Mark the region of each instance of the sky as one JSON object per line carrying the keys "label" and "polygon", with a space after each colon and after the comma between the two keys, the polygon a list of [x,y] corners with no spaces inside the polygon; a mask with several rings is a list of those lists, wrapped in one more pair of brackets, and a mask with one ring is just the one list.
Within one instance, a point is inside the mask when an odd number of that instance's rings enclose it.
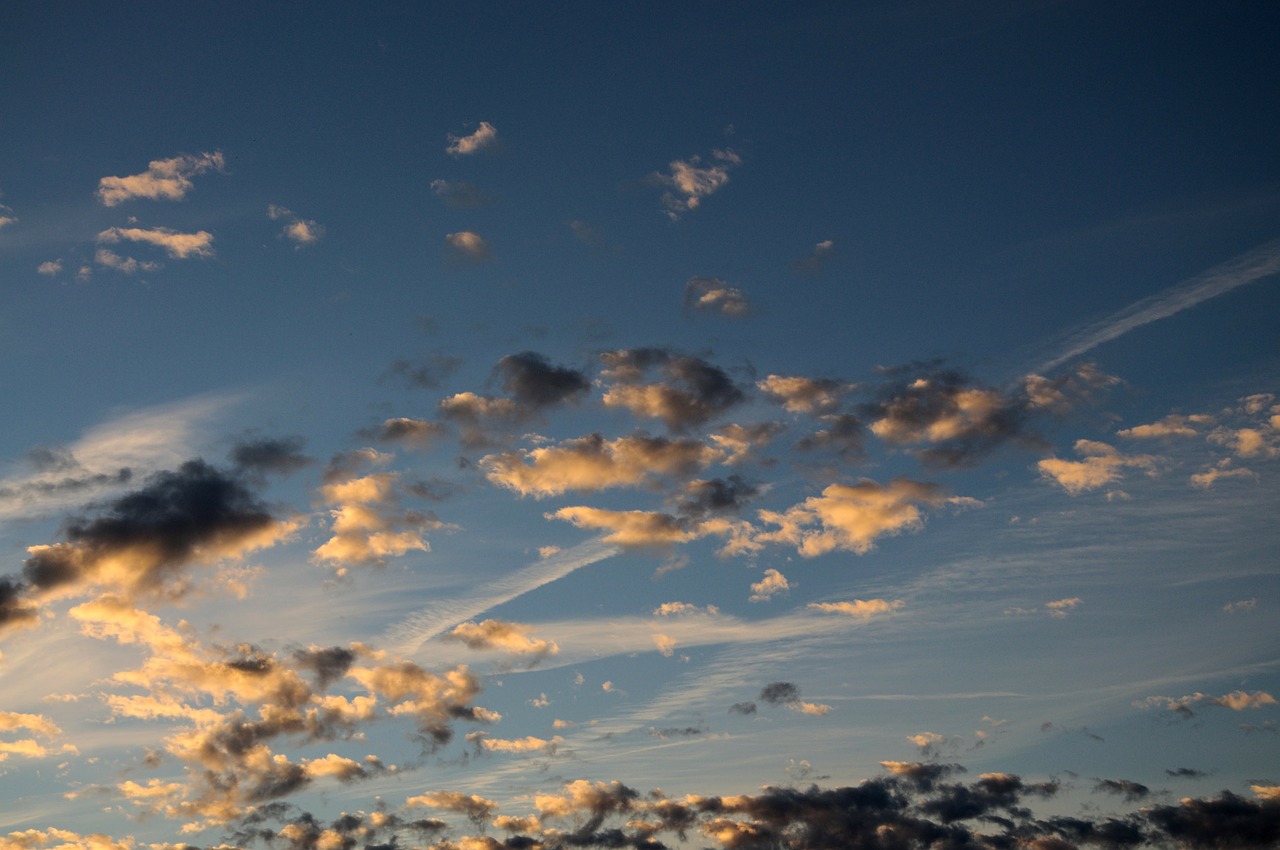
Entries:
{"label": "sky", "polygon": [[1280,846],[1280,116],[1279,9],[1265,3],[909,1],[804,4],[9,3],[0,8],[0,330],[7,404],[0,453],[0,846],[4,850],[663,848],[1231,848]]}

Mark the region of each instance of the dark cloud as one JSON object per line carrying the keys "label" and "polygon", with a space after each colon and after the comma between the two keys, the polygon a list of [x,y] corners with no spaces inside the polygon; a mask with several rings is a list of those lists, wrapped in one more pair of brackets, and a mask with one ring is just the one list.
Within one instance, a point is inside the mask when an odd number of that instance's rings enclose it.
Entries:
{"label": "dark cloud", "polygon": [[1141,800],[1150,795],[1150,788],[1138,782],[1126,780],[1099,779],[1094,787],[1094,792],[1101,792],[1123,797],[1126,802],[1135,802]]}
{"label": "dark cloud", "polygon": [[828,426],[802,438],[795,443],[795,448],[800,451],[832,450],[844,459],[855,459],[863,457],[866,430],[860,419],[854,414],[833,414],[822,416],[821,420]]}
{"label": "dark cloud", "polygon": [[785,705],[799,701],[801,695],[800,690],[795,684],[787,682],[772,682],[763,687],[758,697],[760,701],[775,705]]}
{"label": "dark cloud", "polygon": [[126,467],[122,467],[113,473],[92,473],[72,474],[53,480],[46,479],[26,481],[19,485],[0,486],[0,501],[16,501],[21,502],[76,493],[107,486],[121,486],[130,482],[134,476],[132,470]]}
{"label": "dark cloud", "polygon": [[468,181],[452,181],[441,179],[436,179],[431,182],[430,186],[433,194],[437,197],[448,207],[455,209],[478,209],[492,204],[495,198]]}
{"label": "dark cloud", "polygon": [[128,559],[132,570],[128,589],[156,590],[200,550],[218,550],[270,529],[276,521],[269,510],[238,478],[221,471],[198,459],[183,464],[177,471],[164,471],[151,476],[144,487],[108,503],[98,517],[70,519],[65,528],[66,543],[39,549],[24,563],[23,576],[33,590],[44,591],[84,579],[91,580],[104,559],[130,551],[145,552],[145,556]]}
{"label": "dark cloud", "polygon": [[494,370],[501,379],[502,386],[519,404],[537,409],[572,400],[586,393],[590,388],[590,382],[584,374],[574,369],[550,364],[543,355],[529,350],[503,357]]}
{"label": "dark cloud", "polygon": [[269,438],[241,442],[234,445],[228,455],[229,459],[236,468],[244,472],[290,474],[313,464],[316,460],[302,453],[306,439],[298,435],[280,438]]}
{"label": "dark cloud", "polygon": [[362,438],[381,442],[396,443],[420,448],[426,446],[447,431],[446,426],[431,421],[402,417],[386,419],[379,426],[363,429],[358,433]]}
{"label": "dark cloud", "polygon": [[299,668],[310,671],[315,675],[317,687],[321,690],[327,689],[330,684],[344,677],[356,659],[356,653],[347,648],[334,646],[326,648],[316,647],[297,651],[294,656]]}
{"label": "dark cloud", "polygon": [[462,364],[463,358],[436,353],[428,355],[418,360],[401,359],[394,362],[382,376],[418,389],[438,389],[443,381],[455,372]]}
{"label": "dark cloud", "polygon": [[920,460],[928,465],[952,468],[967,466],[1004,443],[1015,440],[1039,446],[1039,439],[1027,429],[1027,407],[1021,400],[995,389],[974,384],[962,372],[937,368],[937,364],[914,364],[907,367],[884,370],[888,380],[877,392],[877,399],[861,406],[861,412],[869,422],[872,433],[889,443],[901,445],[924,445],[914,452]]}
{"label": "dark cloud", "polygon": [[1208,799],[1185,799],[1176,805],[1155,806],[1146,811],[1146,818],[1168,838],[1185,846],[1200,848],[1273,848],[1280,844],[1280,800],[1251,800],[1240,797],[1228,791],[1223,791],[1219,797]]}
{"label": "dark cloud", "polygon": [[443,501],[453,497],[462,491],[461,485],[439,478],[412,481],[405,483],[404,488],[405,492],[423,500],[432,501]]}
{"label": "dark cloud", "polygon": [[684,485],[682,495],[677,508],[680,514],[690,517],[701,517],[706,515],[737,511],[760,492],[758,487],[746,481],[738,475],[732,475],[727,478],[691,481]]}
{"label": "dark cloud", "polygon": [[[605,352],[599,356],[605,367],[604,376],[614,384],[605,394],[604,401],[607,406],[623,407],[638,415],[661,419],[671,430],[680,430],[703,423],[743,401],[745,396],[741,388],[721,369],[698,357],[676,354],[665,349],[640,348]],[[665,380],[651,383],[644,383],[647,373],[657,369]]]}
{"label": "dark cloud", "polygon": [[757,706],[755,702],[751,701],[745,701],[733,704],[729,709],[729,712],[744,715],[754,715],[757,711]]}
{"label": "dark cloud", "polygon": [[1165,769],[1165,772],[1168,776],[1176,778],[1202,778],[1211,775],[1207,772],[1191,768],[1182,767],[1174,769]]}

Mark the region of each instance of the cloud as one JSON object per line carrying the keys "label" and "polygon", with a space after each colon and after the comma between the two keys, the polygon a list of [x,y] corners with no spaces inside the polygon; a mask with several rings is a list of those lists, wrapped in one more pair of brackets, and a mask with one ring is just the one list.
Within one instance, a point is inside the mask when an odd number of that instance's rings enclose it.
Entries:
{"label": "cloud", "polygon": [[449,143],[445,152],[455,156],[471,155],[494,146],[497,141],[497,129],[487,121],[481,121],[476,130],[469,135],[460,137],[452,134],[447,135]]}
{"label": "cloud", "polygon": [[1123,797],[1126,802],[1137,802],[1151,795],[1151,789],[1147,786],[1131,780],[1125,780],[1099,779],[1094,787],[1094,792],[1101,792]]}
{"label": "cloud", "polygon": [[643,434],[606,441],[599,433],[565,441],[558,445],[485,456],[478,463],[490,481],[525,496],[543,497],[562,494],[567,491],[594,491],[608,488],[637,486],[655,476],[682,477],[692,474],[723,456],[719,451],[698,440],[651,437]]}
{"label": "cloud", "polygon": [[855,599],[851,601],[844,601],[829,603],[808,603],[807,608],[825,613],[840,614],[863,620],[868,620],[878,616],[886,615],[902,608],[905,603],[901,600],[872,599],[868,600]]}
{"label": "cloud", "polygon": [[[241,480],[195,459],[174,470],[151,475],[143,487],[105,504],[95,518],[73,518],[66,523],[63,543],[30,546],[22,574],[24,599],[33,602],[82,594],[91,587],[130,598],[145,596],[181,597],[191,589],[184,572],[189,564],[240,558],[248,552],[275,544],[296,529],[296,521],[276,519],[265,504],[258,500]],[[14,582],[8,584],[12,608]]]}
{"label": "cloud", "polygon": [[238,470],[253,473],[265,473],[290,474],[314,464],[315,459],[303,453],[306,442],[302,436],[288,436],[290,437],[255,439],[237,442],[228,453],[228,458]]}
{"label": "cloud", "polygon": [[760,422],[747,425],[732,423],[720,427],[719,431],[708,434],[708,438],[727,453],[724,463],[731,465],[745,463],[755,459],[756,450],[766,446],[787,428],[784,424],[776,422]]}
{"label": "cloud", "polygon": [[739,475],[731,475],[726,478],[689,481],[684,486],[676,508],[682,516],[698,518],[711,514],[736,512],[761,492],[761,488],[748,482]]}
{"label": "cloud", "polygon": [[752,594],[749,600],[751,602],[770,602],[774,596],[789,593],[791,585],[785,576],[775,569],[765,569],[764,577],[759,581],[751,585]]}
{"label": "cloud", "polygon": [[460,624],[443,636],[444,640],[461,642],[473,650],[500,650],[513,655],[531,657],[530,666],[534,665],[544,657],[558,653],[560,649],[555,642],[529,637],[530,626],[493,619],[488,619],[479,623],[467,622]]}
{"label": "cloud", "polygon": [[61,259],[42,262],[37,268],[37,272],[40,274],[53,277],[59,274],[63,268],[63,264]]}
{"label": "cloud", "polygon": [[549,755],[555,755],[558,747],[564,743],[564,739],[560,736],[554,736],[549,740],[532,736],[528,736],[518,739],[506,739],[490,738],[473,732],[474,738],[482,748],[491,752],[509,753],[510,754],[545,753]]}
{"label": "cloud", "polygon": [[424,389],[437,389],[442,381],[454,373],[464,361],[460,357],[436,353],[427,356],[418,361],[403,359],[395,361],[388,369],[385,376],[401,380],[410,387]]}
{"label": "cloud", "polygon": [[686,160],[675,160],[670,162],[666,173],[656,173],[651,176],[656,184],[670,188],[662,197],[662,202],[668,217],[675,222],[684,213],[698,208],[703,200],[723,187],[729,180],[729,170],[741,164],[741,157],[730,149],[712,151],[712,164],[702,165],[703,159],[696,155]]}
{"label": "cloud", "polygon": [[866,430],[860,419],[852,414],[829,414],[821,417],[821,421],[827,423],[828,427],[816,430],[797,441],[794,447],[799,451],[805,452],[831,450],[844,460],[854,460],[863,457],[865,453],[865,438]]}
{"label": "cloud", "polygon": [[818,379],[794,376],[784,376],[772,374],[757,383],[757,388],[780,401],[786,411],[794,413],[817,414],[826,413],[839,406],[842,396],[852,390],[855,386],[828,379]]}
{"label": "cloud", "polygon": [[429,551],[429,545],[424,536],[425,532],[448,527],[432,514],[402,509],[399,505],[399,475],[391,472],[376,472],[367,475],[328,481],[320,492],[330,507],[332,537],[313,551],[314,560],[338,565],[340,575],[347,565],[384,565],[389,558],[401,556],[411,551]]}
{"label": "cloud", "polygon": [[659,512],[609,510],[585,506],[570,506],[548,514],[546,518],[567,521],[579,527],[605,531],[604,541],[625,548],[644,548],[664,550],[672,546],[709,536],[735,536],[744,532],[744,523],[721,519],[698,521]]}
{"label": "cloud", "polygon": [[821,496],[812,497],[782,512],[762,510],[757,513],[764,523],[777,526],[776,530],[756,532],[736,543],[742,551],[755,551],[768,542],[794,546],[802,556],[812,557],[834,551],[847,551],[863,554],[872,549],[877,539],[919,529],[923,526],[923,514],[918,505],[938,506],[949,501],[940,485],[896,479],[884,485],[868,480],[853,485],[831,484],[824,489]]}
{"label": "cloud", "polygon": [[1084,602],[1076,596],[1071,598],[1065,598],[1045,603],[1045,607],[1051,616],[1057,618],[1064,618],[1068,616],[1069,612]]}
{"label": "cloud", "polygon": [[1156,707],[1187,717],[1194,716],[1193,706],[1210,705],[1227,708],[1236,711],[1261,708],[1265,706],[1277,704],[1277,700],[1270,694],[1264,691],[1247,692],[1242,690],[1237,690],[1221,696],[1215,696],[1199,692],[1180,697],[1152,696],[1133,704],[1138,708],[1147,708]]}
{"label": "cloud", "polygon": [[285,223],[281,235],[295,243],[295,249],[320,241],[326,229],[315,221],[301,218],[285,207],[272,204],[267,207],[268,217],[274,221],[284,219]]}
{"label": "cloud", "polygon": [[148,229],[111,227],[100,232],[96,238],[99,243],[115,244],[124,240],[153,245],[164,249],[169,257],[175,259],[188,259],[192,257],[208,258],[214,255],[212,247],[213,235],[204,230],[193,233],[181,233],[168,228],[158,228]]}
{"label": "cloud", "polygon": [[[671,429],[677,431],[706,422],[744,400],[743,392],[724,371],[700,358],[672,353],[664,349],[643,348],[605,352],[600,357],[606,368],[601,376],[612,384],[602,397],[606,407],[622,407],[639,416],[661,419]],[[642,383],[646,374],[655,368],[666,378],[664,382]]]}
{"label": "cloud", "polygon": [[442,436],[446,430],[445,426],[430,421],[405,417],[385,419],[378,427],[361,431],[363,436],[383,442],[398,443],[418,448],[424,448]]}
{"label": "cloud", "polygon": [[[107,249],[98,249],[95,254],[95,261],[100,265],[129,275],[133,275],[140,271],[153,271],[161,268],[159,264],[152,262],[141,262],[131,257],[122,257]],[[80,279],[87,279],[87,275],[82,274]]]}
{"label": "cloud", "polygon": [[447,206],[454,209],[477,209],[487,206],[493,202],[493,198],[473,184],[465,181],[451,181],[443,179],[435,179],[430,184],[431,192]]}
{"label": "cloud", "polygon": [[1072,331],[1059,343],[1057,352],[1032,371],[1046,373],[1064,362],[1147,324],[1171,316],[1240,287],[1280,272],[1280,240],[1273,240],[1156,294],[1140,300],[1105,318]]}
{"label": "cloud", "polygon": [[535,410],[574,400],[589,391],[590,383],[582,372],[571,368],[553,365],[541,354],[530,350],[502,357],[495,368],[495,372],[501,379],[503,388],[519,403]]}
{"label": "cloud", "polygon": [[0,230],[13,224],[17,223],[19,219],[13,215],[13,210],[6,205],[0,203]]}
{"label": "cloud", "polygon": [[792,272],[796,274],[813,276],[821,273],[836,255],[834,244],[831,240],[824,240],[815,244],[808,255],[792,262],[790,266]]}
{"label": "cloud", "polygon": [[926,463],[951,467],[964,465],[1008,440],[1024,436],[1025,408],[995,389],[973,386],[959,373],[945,370],[913,371],[907,376],[893,380],[879,390],[880,400],[863,406],[863,413],[870,421],[869,429],[875,436],[895,445],[929,444],[917,455]]}
{"label": "cloud", "polygon": [[493,254],[489,245],[478,233],[470,231],[460,231],[445,235],[445,242],[454,257],[468,261],[479,262],[490,259]]}
{"label": "cloud", "polygon": [[1255,598],[1251,598],[1246,600],[1241,600],[1225,604],[1222,610],[1227,613],[1232,613],[1249,610],[1253,610],[1257,607],[1257,602]]}
{"label": "cloud", "polygon": [[742,291],[717,278],[693,277],[686,282],[684,290],[684,309],[694,312],[707,312],[716,313],[733,318],[746,317],[751,311],[751,306]]}
{"label": "cloud", "polygon": [[147,172],[125,177],[104,177],[100,179],[97,197],[104,206],[112,207],[131,199],[138,198],[154,200],[181,200],[193,187],[190,177],[213,170],[222,171],[225,159],[219,150],[212,153],[205,152],[198,155],[181,155],[170,159],[150,161]]}
{"label": "cloud", "polygon": [[1037,467],[1043,479],[1055,482],[1073,496],[1120,481],[1126,468],[1135,468],[1144,470],[1153,477],[1157,471],[1158,458],[1150,455],[1125,455],[1110,445],[1096,441],[1081,439],[1075,442],[1075,451],[1085,459],[1078,461],[1072,461],[1050,458],[1039,461]]}
{"label": "cloud", "polygon": [[1211,424],[1214,418],[1203,415],[1194,415],[1190,416],[1175,414],[1171,414],[1156,422],[1117,431],[1118,436],[1133,439],[1155,439],[1198,436],[1201,432],[1198,428]]}

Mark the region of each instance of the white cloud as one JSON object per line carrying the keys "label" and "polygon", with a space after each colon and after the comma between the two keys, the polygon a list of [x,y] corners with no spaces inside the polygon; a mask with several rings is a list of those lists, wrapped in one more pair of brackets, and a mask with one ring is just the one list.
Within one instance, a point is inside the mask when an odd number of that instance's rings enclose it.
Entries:
{"label": "white cloud", "polygon": [[211,233],[202,230],[195,233],[183,233],[167,228],[157,228],[149,229],[112,227],[98,233],[97,242],[113,244],[125,240],[153,245],[164,249],[170,258],[177,259],[187,259],[191,257],[211,257],[214,253],[212,247],[213,237]]}
{"label": "white cloud", "polygon": [[868,620],[874,617],[888,614],[902,608],[905,603],[901,600],[872,599],[868,600],[855,599],[851,601],[844,601],[829,603],[809,603],[807,608],[827,613],[841,614],[864,620]]}
{"label": "white cloud", "polygon": [[102,204],[110,208],[133,198],[157,200],[181,200],[193,187],[190,177],[212,170],[221,171],[224,166],[224,157],[220,151],[193,156],[187,155],[150,162],[147,171],[136,175],[121,177],[112,176],[100,178],[97,196]]}
{"label": "white cloud", "polygon": [[62,271],[63,265],[60,258],[54,260],[42,262],[36,269],[39,274],[50,276],[55,276]]}
{"label": "white cloud", "polygon": [[764,602],[771,601],[774,596],[788,593],[792,586],[786,577],[777,570],[771,568],[766,570],[762,579],[751,585],[752,594],[749,601],[754,602]]}
{"label": "white cloud", "polygon": [[450,134],[446,137],[450,140],[445,152],[454,155],[470,155],[493,146],[497,140],[497,132],[495,127],[487,121],[482,121],[474,132],[469,135],[460,137]]}

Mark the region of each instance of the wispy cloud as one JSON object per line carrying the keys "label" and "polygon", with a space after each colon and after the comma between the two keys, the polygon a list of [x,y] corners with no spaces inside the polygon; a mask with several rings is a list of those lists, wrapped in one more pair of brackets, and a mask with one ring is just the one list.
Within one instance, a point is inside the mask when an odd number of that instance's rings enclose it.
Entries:
{"label": "wispy cloud", "polygon": [[1140,300],[1105,318],[1069,332],[1059,344],[1057,352],[1031,371],[1043,374],[1069,360],[1145,325],[1173,315],[1236,289],[1280,272],[1280,239],[1274,239],[1159,293]]}
{"label": "wispy cloud", "polygon": [[485,584],[482,591],[440,601],[411,615],[387,630],[384,642],[407,654],[414,651],[423,643],[465,620],[473,619],[495,607],[557,580],[579,569],[618,554],[622,550],[617,546],[595,539],[556,553],[550,557],[536,562],[507,576]]}
{"label": "wispy cloud", "polygon": [[98,233],[97,242],[111,244],[118,243],[124,240],[148,244],[162,248],[172,259],[187,259],[193,257],[213,257],[212,243],[214,238],[211,233],[202,230],[195,233],[183,233],[167,228],[155,228],[151,229],[111,227]]}
{"label": "wispy cloud", "polygon": [[324,226],[312,220],[302,218],[285,207],[272,204],[268,206],[268,216],[272,221],[281,220],[285,222],[281,235],[295,243],[295,249],[317,242],[323,237],[325,230]]}

